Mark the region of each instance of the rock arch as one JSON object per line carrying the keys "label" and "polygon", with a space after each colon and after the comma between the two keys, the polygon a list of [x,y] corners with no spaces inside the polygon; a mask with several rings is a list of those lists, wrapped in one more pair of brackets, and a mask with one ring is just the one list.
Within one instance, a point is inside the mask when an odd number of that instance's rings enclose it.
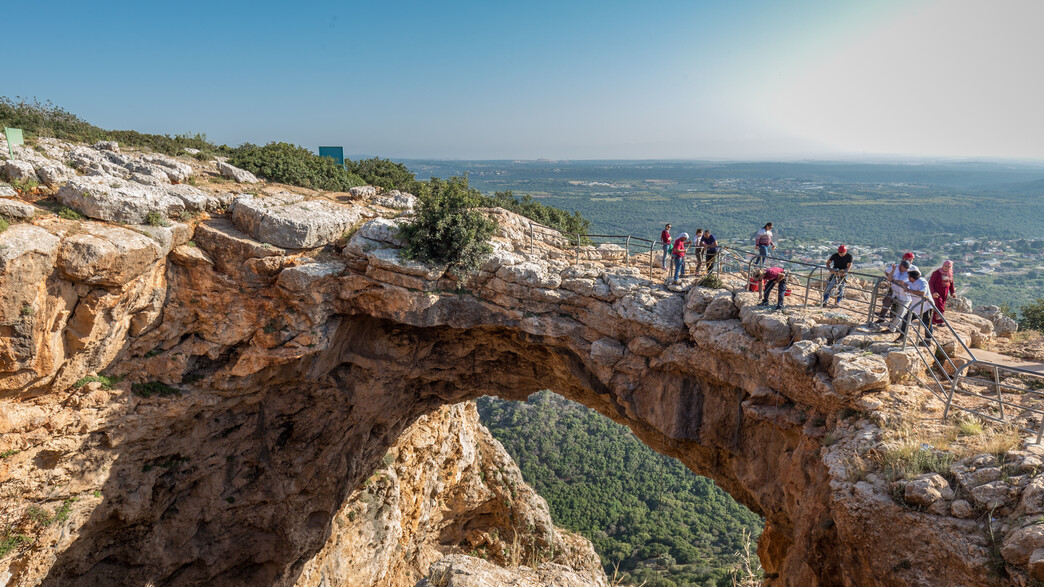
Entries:
{"label": "rock arch", "polygon": [[[127,250],[135,251],[138,271],[107,283],[84,283],[55,237],[20,256],[45,285],[23,295],[46,309],[27,326],[17,384],[5,387],[8,399],[19,402],[5,424],[7,433],[33,435],[32,414],[64,422],[71,433],[36,445],[61,447],[64,457],[35,482],[65,481],[70,491],[100,483],[104,501],[87,510],[74,535],[55,539],[56,559],[42,575],[45,586],[150,581],[163,584],[291,584],[327,537],[331,518],[348,492],[364,481],[407,424],[438,407],[489,393],[517,400],[549,388],[630,427],[643,442],[710,478],[767,521],[758,552],[773,585],[984,583],[991,579],[980,563],[988,546],[955,538],[971,532],[970,522],[908,510],[846,468],[846,443],[824,444],[828,428],[838,438],[873,442],[876,426],[862,415],[882,407],[872,396],[889,385],[886,361],[838,343],[853,329],[842,320],[800,312],[782,315],[756,308],[756,295],[698,288],[674,292],[630,269],[570,263],[551,244],[527,242],[521,219],[494,209],[501,225],[494,255],[469,282],[400,258],[389,220],[371,220],[335,258],[304,259],[298,252],[260,244],[220,217],[188,229],[173,228],[168,248],[105,249],[114,268],[127,268]],[[184,393],[143,398],[125,391],[72,387],[83,373],[103,367],[136,381],[164,381]]]}

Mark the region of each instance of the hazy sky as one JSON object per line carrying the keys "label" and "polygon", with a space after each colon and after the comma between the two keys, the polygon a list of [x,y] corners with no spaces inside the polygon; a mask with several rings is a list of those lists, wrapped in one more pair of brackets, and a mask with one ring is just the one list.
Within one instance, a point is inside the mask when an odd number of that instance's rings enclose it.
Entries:
{"label": "hazy sky", "polygon": [[212,140],[230,144],[282,140],[313,148],[320,144],[344,144],[347,153],[393,157],[474,158],[778,158],[897,155],[1044,159],[1044,77],[1042,73],[1044,0],[860,0],[578,1],[355,1],[55,2],[6,2],[5,22],[24,28],[24,41],[8,40],[0,95],[45,98],[102,127],[166,133],[205,132]]}

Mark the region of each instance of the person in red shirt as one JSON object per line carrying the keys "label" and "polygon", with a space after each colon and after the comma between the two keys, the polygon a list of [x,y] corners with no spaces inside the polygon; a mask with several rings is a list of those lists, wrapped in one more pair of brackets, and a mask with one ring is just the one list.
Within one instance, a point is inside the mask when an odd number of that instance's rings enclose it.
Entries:
{"label": "person in red shirt", "polygon": [[674,272],[673,283],[678,284],[685,271],[685,251],[686,243],[689,237],[687,233],[683,232],[673,244],[672,254],[674,266]]}
{"label": "person in red shirt", "polygon": [[671,224],[667,223],[664,229],[661,233],[660,240],[663,249],[662,262],[662,268],[667,271],[667,258],[671,251],[672,239],[670,232]]}
{"label": "person in red shirt", "polygon": [[761,279],[765,280],[764,292],[762,302],[758,305],[765,306],[769,305],[769,297],[771,292],[774,287],[778,288],[776,310],[783,310],[785,292],[787,287],[786,281],[787,273],[783,268],[773,266],[766,270],[757,273],[757,279]]}

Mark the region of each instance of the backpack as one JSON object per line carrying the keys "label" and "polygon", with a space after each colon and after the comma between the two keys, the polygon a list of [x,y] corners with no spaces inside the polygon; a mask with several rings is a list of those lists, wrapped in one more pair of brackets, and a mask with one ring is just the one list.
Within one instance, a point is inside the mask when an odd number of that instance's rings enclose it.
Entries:
{"label": "backpack", "polygon": [[772,244],[771,236],[767,234],[763,234],[758,237],[757,241],[757,245],[762,246],[767,246]]}

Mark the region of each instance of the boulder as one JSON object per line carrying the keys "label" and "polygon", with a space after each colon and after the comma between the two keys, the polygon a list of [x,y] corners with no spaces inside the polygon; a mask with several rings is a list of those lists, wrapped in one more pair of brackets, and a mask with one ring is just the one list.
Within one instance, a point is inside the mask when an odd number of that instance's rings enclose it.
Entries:
{"label": "boulder", "polygon": [[98,151],[108,151],[116,153],[120,153],[120,149],[118,143],[115,141],[100,141],[91,146]]}
{"label": "boulder", "polygon": [[1028,565],[1029,577],[1038,583],[1044,581],[1044,548],[1033,550],[1030,556]]}
{"label": "boulder", "polygon": [[1014,495],[1014,490],[1004,480],[998,480],[974,487],[971,491],[971,495],[976,505],[983,508],[990,509],[996,509],[1001,508],[1007,505]]}
{"label": "boulder", "polygon": [[285,269],[279,273],[276,284],[292,292],[304,292],[309,290],[316,282],[328,277],[339,275],[345,268],[344,263],[333,261],[310,263],[296,266]]}
{"label": "boulder", "polygon": [[889,352],[886,356],[885,361],[889,371],[890,381],[894,383],[908,379],[914,379],[925,372],[926,367],[918,352],[915,348],[908,347],[906,350],[894,350]]}
{"label": "boulder", "polygon": [[0,184],[0,197],[17,197],[18,193],[14,188],[8,185],[4,184]]}
{"label": "boulder", "polygon": [[1038,524],[1032,524],[1009,533],[1005,538],[1001,550],[1001,554],[1005,561],[1014,565],[1024,565],[1028,564],[1032,554],[1039,549],[1044,548],[1044,525]]}
{"label": "boulder", "polygon": [[140,160],[131,160],[124,167],[131,172],[131,176],[136,182],[151,185],[159,185],[170,184],[170,180],[163,168],[159,166]]}
{"label": "boulder", "polygon": [[1001,309],[997,306],[991,305],[974,307],[973,313],[988,320],[993,324],[995,332],[998,336],[1010,337],[1018,330],[1018,324],[1011,318],[1003,313]]}
{"label": "boulder", "polygon": [[904,489],[904,500],[908,503],[927,508],[940,499],[947,500],[953,499],[954,494],[947,481],[940,475],[936,473],[922,475],[907,483]]}
{"label": "boulder", "polygon": [[16,181],[39,180],[33,165],[27,161],[15,160],[8,160],[4,167],[4,171],[6,178],[10,181]]}
{"label": "boulder", "polygon": [[973,517],[974,511],[970,504],[965,500],[954,500],[951,505],[951,515],[958,518],[965,519]]}
{"label": "boulder", "polygon": [[161,155],[154,155],[146,154],[139,157],[142,161],[156,166],[161,169],[171,183],[181,183],[185,181],[193,175],[194,171],[191,166]]}
{"label": "boulder", "polygon": [[962,313],[971,313],[973,308],[972,302],[968,298],[955,294],[947,298],[947,311],[952,311]]}
{"label": "boulder", "polygon": [[834,388],[840,393],[851,396],[867,392],[886,388],[890,381],[888,368],[884,358],[876,354],[868,354],[853,352],[843,352],[834,355],[830,371],[833,381]]}
{"label": "boulder", "polygon": [[36,172],[42,182],[49,187],[54,188],[66,182],[76,175],[73,169],[63,164],[51,164],[41,166],[36,168]]}
{"label": "boulder", "polygon": [[366,185],[368,186],[361,186],[353,187],[349,189],[349,193],[354,197],[359,198],[364,198],[373,197],[377,195],[377,189],[373,186]]}
{"label": "boulder", "polygon": [[402,192],[398,190],[392,190],[381,194],[372,200],[375,204],[390,208],[399,209],[412,210],[416,204],[417,199],[413,194],[406,192]]}
{"label": "boulder", "polygon": [[233,223],[243,232],[261,241],[285,248],[298,249],[318,247],[331,243],[339,238],[362,218],[361,208],[348,206],[324,200],[305,200],[297,194],[285,193],[265,198],[246,195],[236,198],[231,209]]}
{"label": "boulder", "polygon": [[398,232],[403,222],[384,218],[378,217],[363,224],[356,233],[362,238],[385,243],[400,247],[405,244],[398,237]]}
{"label": "boulder", "polygon": [[81,227],[85,232],[70,235],[62,241],[57,261],[58,268],[67,279],[95,285],[116,286],[125,284],[145,271],[147,267],[158,260],[161,255],[160,246],[150,237],[128,229],[85,221]]}
{"label": "boulder", "polygon": [[222,161],[216,161],[216,167],[219,173],[223,176],[234,180],[239,183],[258,183],[259,181],[256,176],[249,172],[231,165]]}
{"label": "boulder", "polygon": [[29,219],[35,216],[37,210],[34,206],[16,199],[6,198],[0,198],[0,216],[17,219]]}
{"label": "boulder", "polygon": [[94,219],[132,224],[145,224],[150,213],[157,213],[164,217],[178,216],[185,211],[185,205],[181,199],[162,190],[108,176],[85,176],[74,178],[60,188],[56,196],[62,204],[76,209]]}

